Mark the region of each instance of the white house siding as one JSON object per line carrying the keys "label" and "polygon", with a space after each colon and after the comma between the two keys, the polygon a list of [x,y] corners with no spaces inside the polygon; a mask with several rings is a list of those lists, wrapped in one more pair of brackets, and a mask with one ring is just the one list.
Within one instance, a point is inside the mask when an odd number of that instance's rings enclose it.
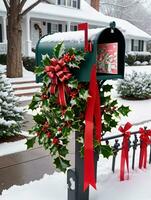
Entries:
{"label": "white house siding", "polygon": [[126,52],[132,51],[131,50],[131,39],[126,39]]}

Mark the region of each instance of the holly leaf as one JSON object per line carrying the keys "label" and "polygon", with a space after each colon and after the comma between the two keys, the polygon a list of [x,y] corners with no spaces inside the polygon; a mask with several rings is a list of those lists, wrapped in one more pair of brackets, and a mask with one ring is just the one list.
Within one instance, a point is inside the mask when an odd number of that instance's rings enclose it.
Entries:
{"label": "holly leaf", "polygon": [[124,116],[128,116],[128,113],[132,110],[130,110],[129,106],[123,106],[122,104],[122,106],[118,108],[118,111]]}
{"label": "holly leaf", "polygon": [[38,124],[44,124],[44,123],[46,120],[44,116],[39,114],[38,114],[33,117],[35,122]]}
{"label": "holly leaf", "polygon": [[58,157],[54,159],[54,163],[58,169],[59,169],[65,173],[68,167],[70,167],[70,162],[69,161],[64,159],[65,158],[59,157]]}
{"label": "holly leaf", "polygon": [[117,100],[115,100],[111,102],[110,105],[112,107],[113,107],[118,104]]}
{"label": "holly leaf", "polygon": [[37,95],[34,95],[32,100],[30,104],[29,105],[29,109],[33,110],[39,107],[39,103],[41,100],[41,98],[39,94],[35,94]]}
{"label": "holly leaf", "polygon": [[36,140],[36,137],[34,137],[27,139],[27,142],[25,144],[27,145],[27,149],[32,148],[33,148],[34,144]]}
{"label": "holly leaf", "polygon": [[74,112],[71,110],[67,110],[65,114],[65,119],[68,120],[73,120],[74,116]]}
{"label": "holly leaf", "polygon": [[59,152],[63,157],[67,157],[66,156],[69,152],[67,148],[65,146],[61,146],[63,147],[59,148]]}
{"label": "holly leaf", "polygon": [[63,42],[62,42],[58,44],[57,44],[54,49],[54,53],[53,51],[55,57],[58,58],[62,57],[62,56],[65,52],[65,47]]}
{"label": "holly leaf", "polygon": [[79,97],[84,100],[88,100],[87,99],[89,96],[88,90],[82,89],[81,89],[79,93]]}
{"label": "holly leaf", "polygon": [[50,64],[50,59],[48,54],[44,55],[42,55],[42,62],[44,66],[49,66]]}
{"label": "holly leaf", "polygon": [[116,127],[118,123],[117,122],[116,120],[112,119],[109,124],[111,128]]}
{"label": "holly leaf", "polygon": [[101,145],[100,148],[100,152],[103,156],[103,157],[108,159],[112,154],[113,156],[113,153],[112,148],[108,145]]}
{"label": "holly leaf", "polygon": [[65,126],[64,128],[63,126],[62,133],[64,136],[68,136],[70,133],[70,128],[69,128]]}
{"label": "holly leaf", "polygon": [[70,79],[68,84],[68,88],[69,87],[73,89],[73,88],[76,89],[78,88],[78,81],[75,79]]}
{"label": "holly leaf", "polygon": [[112,119],[112,115],[104,113],[104,120],[109,123]]}
{"label": "holly leaf", "polygon": [[108,84],[107,85],[103,85],[103,91],[106,92],[110,92],[111,90],[112,88],[113,90],[113,86]]}
{"label": "holly leaf", "polygon": [[36,74],[40,75],[44,73],[44,67],[40,66],[37,66],[34,71]]}

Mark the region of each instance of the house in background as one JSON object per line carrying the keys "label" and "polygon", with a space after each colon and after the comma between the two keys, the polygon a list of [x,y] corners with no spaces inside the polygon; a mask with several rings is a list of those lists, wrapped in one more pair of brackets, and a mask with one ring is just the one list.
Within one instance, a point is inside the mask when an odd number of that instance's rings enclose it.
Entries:
{"label": "house in background", "polygon": [[[23,30],[22,35],[22,51],[23,55],[28,56],[33,56],[32,48],[36,47],[37,42],[41,36],[48,34],[52,34],[56,32],[76,31],[78,23],[86,22],[89,23],[90,28],[100,28],[109,26],[109,22],[116,21],[116,27],[120,29],[123,33],[125,37],[126,41],[126,52],[133,51],[146,52],[147,43],[151,38],[151,36],[130,23],[128,21],[103,15],[103,14],[97,11],[99,8],[99,0],[92,0],[91,3],[93,7],[87,2],[83,0],[48,0],[47,3],[41,3],[38,5],[25,16],[22,21],[22,26]],[[0,54],[6,53],[7,47],[6,28],[7,24],[6,17],[6,10],[3,1],[0,1]],[[28,0],[25,6],[28,6],[36,0]]]}

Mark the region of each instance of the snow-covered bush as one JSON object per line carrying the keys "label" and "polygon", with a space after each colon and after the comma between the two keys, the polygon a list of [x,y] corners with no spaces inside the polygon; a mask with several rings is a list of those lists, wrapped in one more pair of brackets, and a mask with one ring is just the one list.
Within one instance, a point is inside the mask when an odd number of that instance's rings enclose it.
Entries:
{"label": "snow-covered bush", "polygon": [[141,62],[140,61],[136,61],[135,60],[134,65],[137,66],[141,65]]}
{"label": "snow-covered bush", "polygon": [[136,61],[140,61],[142,64],[145,60],[146,62],[147,60],[148,64],[151,58],[151,53],[149,52],[139,52],[131,51],[133,52],[128,52],[125,57],[126,64],[127,62],[129,66],[134,65],[134,64]]}
{"label": "snow-covered bush", "polygon": [[140,63],[145,66],[149,64],[149,62],[147,61],[143,61],[145,62]]}
{"label": "snow-covered bush", "polygon": [[21,127],[21,123],[23,119],[23,110],[18,107],[18,105],[17,98],[14,96],[10,81],[7,79],[5,73],[4,75],[5,69],[4,67],[0,65],[0,138],[3,137],[19,134]]}
{"label": "snow-covered bush", "polygon": [[146,99],[151,98],[151,74],[149,74],[138,72],[133,71],[133,73],[131,74],[126,74],[124,79],[119,81],[118,82],[117,90],[121,97],[129,99]]}

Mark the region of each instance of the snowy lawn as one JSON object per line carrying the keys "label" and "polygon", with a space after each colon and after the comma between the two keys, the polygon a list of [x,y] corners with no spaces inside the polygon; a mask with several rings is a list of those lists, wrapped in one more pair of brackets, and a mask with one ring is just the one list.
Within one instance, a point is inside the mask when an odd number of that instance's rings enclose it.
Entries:
{"label": "snowy lawn", "polygon": [[[24,139],[17,141],[13,142],[9,142],[1,143],[0,146],[0,157],[3,156],[10,154],[11,154],[27,150],[27,145],[25,144],[27,140],[25,139]],[[22,130],[21,135],[23,135],[27,137],[29,136],[28,132],[23,131]]]}

